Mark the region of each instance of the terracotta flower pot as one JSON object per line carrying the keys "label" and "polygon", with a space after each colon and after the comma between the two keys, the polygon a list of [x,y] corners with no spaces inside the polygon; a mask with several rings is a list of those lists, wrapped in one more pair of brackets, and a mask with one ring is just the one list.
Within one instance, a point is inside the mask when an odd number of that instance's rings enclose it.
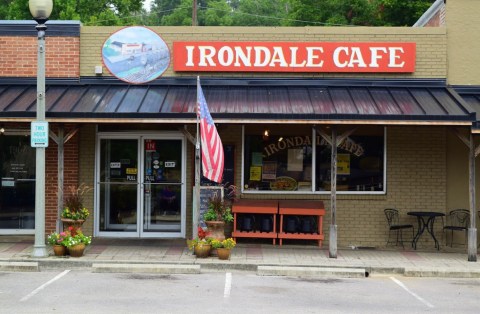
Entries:
{"label": "terracotta flower pot", "polygon": [[202,244],[204,243],[195,245],[194,250],[195,255],[199,258],[205,258],[209,256],[210,254],[211,249],[211,245],[209,244]]}
{"label": "terracotta flower pot", "polygon": [[85,221],[86,220],[74,220],[65,218],[61,218],[61,220],[63,224],[64,231],[68,231],[68,228],[71,226],[75,227],[77,230],[81,231],[81,227]]}
{"label": "terracotta flower pot", "polygon": [[53,245],[53,249],[55,257],[56,256],[65,256],[67,251],[65,246],[61,245]]}
{"label": "terracotta flower pot", "polygon": [[86,247],[84,243],[80,243],[80,244],[75,245],[69,248],[68,250],[71,257],[79,257],[83,256],[85,248]]}
{"label": "terracotta flower pot", "polygon": [[225,228],[225,222],[221,221],[204,221],[207,226],[209,234],[208,237],[216,239],[222,242],[225,238],[224,230]]}
{"label": "terracotta flower pot", "polygon": [[218,258],[222,260],[226,260],[230,259],[231,251],[231,249],[223,248],[217,248],[217,252]]}

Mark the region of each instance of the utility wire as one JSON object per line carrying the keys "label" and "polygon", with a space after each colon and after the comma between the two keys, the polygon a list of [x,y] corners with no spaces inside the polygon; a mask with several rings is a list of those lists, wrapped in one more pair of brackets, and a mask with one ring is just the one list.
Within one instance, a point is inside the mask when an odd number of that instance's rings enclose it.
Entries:
{"label": "utility wire", "polygon": [[[356,26],[358,25],[344,24],[338,24],[321,22],[292,19],[286,18],[267,16],[262,15],[243,12],[222,10],[213,8],[198,6],[198,8],[206,10],[208,9],[226,13],[230,14],[243,15],[267,19],[286,21],[303,23],[308,24],[314,24],[324,26]],[[177,10],[187,10],[192,8],[188,6],[186,7],[177,7],[173,9],[151,12],[146,13],[148,14],[142,13],[138,13],[123,17],[118,17],[119,20],[140,17],[147,17],[154,14],[164,13]],[[85,23],[83,25],[90,26],[97,26],[97,23],[112,21],[112,19],[105,20],[96,20],[93,24]],[[234,25],[237,26],[242,26],[240,25]]]}

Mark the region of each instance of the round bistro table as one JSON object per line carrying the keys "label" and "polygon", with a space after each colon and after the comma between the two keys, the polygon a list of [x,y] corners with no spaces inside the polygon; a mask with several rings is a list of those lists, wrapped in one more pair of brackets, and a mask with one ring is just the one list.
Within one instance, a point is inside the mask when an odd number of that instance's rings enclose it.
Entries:
{"label": "round bistro table", "polygon": [[425,229],[430,233],[435,243],[435,248],[439,251],[439,243],[434,234],[433,228],[436,217],[442,217],[446,214],[439,212],[416,211],[412,211],[407,213],[407,215],[414,216],[417,218],[418,224],[418,229],[416,234],[412,242],[413,247],[416,251],[416,245],[419,238],[424,233]]}

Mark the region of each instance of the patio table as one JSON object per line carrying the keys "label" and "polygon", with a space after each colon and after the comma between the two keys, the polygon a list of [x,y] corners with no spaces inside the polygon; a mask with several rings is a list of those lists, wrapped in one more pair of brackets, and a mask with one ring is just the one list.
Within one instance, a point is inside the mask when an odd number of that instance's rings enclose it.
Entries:
{"label": "patio table", "polygon": [[436,217],[442,217],[446,214],[439,212],[416,211],[412,211],[407,213],[407,215],[413,216],[417,217],[418,225],[417,233],[413,239],[412,244],[416,251],[416,245],[418,240],[425,230],[426,229],[433,239],[435,243],[435,248],[439,249],[439,243],[434,234],[433,228]]}

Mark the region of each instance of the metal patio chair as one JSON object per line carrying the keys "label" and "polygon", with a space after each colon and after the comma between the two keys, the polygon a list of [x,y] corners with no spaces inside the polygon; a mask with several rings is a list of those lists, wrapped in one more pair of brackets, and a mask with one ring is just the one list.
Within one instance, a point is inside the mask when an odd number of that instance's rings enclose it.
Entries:
{"label": "metal patio chair", "polygon": [[465,209],[455,209],[450,211],[446,217],[445,225],[443,229],[445,233],[446,244],[448,245],[448,241],[447,236],[449,230],[450,232],[450,246],[453,247],[453,239],[454,231],[465,232],[464,242],[464,246],[466,244],[468,236],[468,229],[470,221],[470,214],[469,210]]}
{"label": "metal patio chair", "polygon": [[412,224],[401,224],[399,221],[399,210],[392,208],[388,208],[384,210],[388,225],[388,233],[387,246],[389,246],[391,233],[394,232],[396,235],[395,245],[401,244],[404,249],[403,236],[403,229],[412,229],[412,241],[414,237],[414,228]]}

